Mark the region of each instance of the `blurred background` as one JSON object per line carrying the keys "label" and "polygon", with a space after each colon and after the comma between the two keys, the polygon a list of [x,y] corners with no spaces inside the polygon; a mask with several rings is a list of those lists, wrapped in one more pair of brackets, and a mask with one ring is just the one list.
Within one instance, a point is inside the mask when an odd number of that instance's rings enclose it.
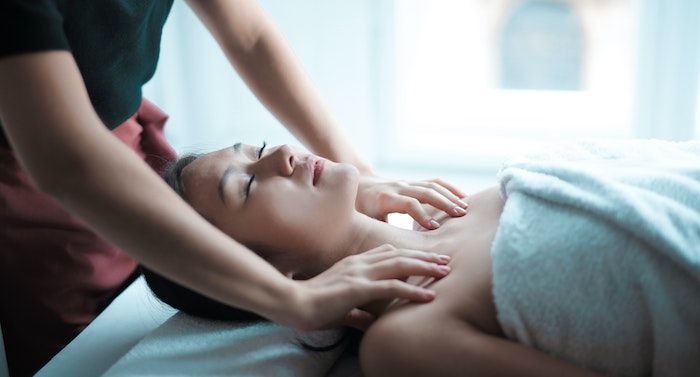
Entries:
{"label": "blurred background", "polygon": [[[561,139],[658,138],[672,140],[700,138],[700,98],[697,93],[700,76],[700,0],[263,0],[259,1],[277,25],[353,143],[382,176],[405,179],[444,178],[471,192],[496,183],[495,175],[500,165],[510,156]],[[166,134],[179,153],[214,150],[241,141],[252,144],[299,144],[259,103],[235,73],[212,38],[184,3],[177,0],[164,31],[159,69],[144,90],[145,95],[171,115]]]}

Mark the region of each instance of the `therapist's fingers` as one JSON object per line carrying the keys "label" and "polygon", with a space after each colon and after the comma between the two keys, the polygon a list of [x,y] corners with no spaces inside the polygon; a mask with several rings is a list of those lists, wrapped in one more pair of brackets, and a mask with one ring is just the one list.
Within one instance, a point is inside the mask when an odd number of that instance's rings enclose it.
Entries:
{"label": "therapist's fingers", "polygon": [[440,194],[446,198],[453,203],[461,207],[466,209],[468,206],[468,204],[462,200],[460,200],[466,196],[460,196],[451,191],[447,188],[438,183],[434,181],[422,181],[412,182],[411,184],[415,186],[425,187],[426,188],[431,189]]}
{"label": "therapist's fingers", "polygon": [[394,277],[423,276],[427,276],[437,278],[442,278],[450,272],[451,268],[447,265],[429,262],[409,257],[397,257],[384,260],[373,265],[369,274],[370,279],[377,280],[390,279]]}
{"label": "therapist's fingers", "polygon": [[398,250],[397,248],[392,245],[387,243],[388,244],[383,244],[379,246],[364,252],[358,255],[365,256],[363,257],[384,253],[388,251]]}
{"label": "therapist's fingers", "polygon": [[[421,203],[430,205],[445,212],[451,216],[462,216],[466,214],[467,204],[462,201],[451,193],[447,192],[454,200],[454,201],[437,190],[431,187],[410,186],[402,189],[401,193],[405,196],[415,198]],[[447,191],[444,187],[443,190]]]}
{"label": "therapist's fingers", "polygon": [[385,209],[389,212],[394,212],[407,214],[422,226],[427,229],[435,229],[439,227],[439,223],[431,216],[427,212],[418,199],[407,196],[393,196],[384,203]]}
{"label": "therapist's fingers", "polygon": [[341,323],[341,325],[351,327],[359,330],[365,332],[367,329],[374,321],[376,319],[374,315],[366,311],[355,308],[348,313],[345,317]]}
{"label": "therapist's fingers", "polygon": [[415,302],[427,302],[434,299],[435,291],[410,284],[402,280],[409,276],[425,276],[439,278],[446,276],[450,271],[446,266],[424,260],[424,255],[411,252],[396,252],[396,248],[390,245],[383,245],[371,251],[345,257],[320,274],[308,280],[294,281],[297,294],[293,294],[294,312],[293,325],[303,330],[310,330],[341,323],[352,309],[361,307],[377,300],[403,299]]}
{"label": "therapist's fingers", "polygon": [[[378,252],[366,253],[365,261],[368,263],[376,263],[388,259],[400,257],[413,258],[417,260],[439,264],[448,264],[451,258],[447,255],[438,254],[436,253],[410,249],[398,249],[390,245],[387,248]],[[376,248],[371,251],[377,250]]]}
{"label": "therapist's fingers", "polygon": [[415,302],[427,302],[432,301],[435,297],[435,291],[416,286],[399,279],[386,279],[388,280],[373,281],[366,289],[368,301],[371,301],[385,299],[403,299]]}
{"label": "therapist's fingers", "polygon": [[463,192],[454,185],[447,182],[441,179],[437,178],[435,179],[429,180],[447,189],[455,195],[459,197],[460,198],[466,198],[467,194]]}

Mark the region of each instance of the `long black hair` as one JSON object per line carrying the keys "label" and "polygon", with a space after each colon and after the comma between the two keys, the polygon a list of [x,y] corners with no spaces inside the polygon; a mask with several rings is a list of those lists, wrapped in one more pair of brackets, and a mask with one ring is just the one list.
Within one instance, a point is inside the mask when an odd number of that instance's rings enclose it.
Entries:
{"label": "long black hair", "polygon": [[[254,322],[267,321],[267,319],[249,311],[236,308],[207,297],[168,279],[141,265],[140,269],[150,289],[158,299],[174,308],[190,315],[207,319],[244,322]],[[182,198],[187,201],[182,182],[182,171],[191,163],[201,156],[200,154],[189,154],[180,158],[166,167],[163,177],[173,190]],[[349,338],[351,344],[351,350],[356,353],[359,342],[360,332],[354,330],[347,333],[333,344],[320,346],[312,345],[300,340],[299,345],[308,350],[322,352],[334,350]]]}

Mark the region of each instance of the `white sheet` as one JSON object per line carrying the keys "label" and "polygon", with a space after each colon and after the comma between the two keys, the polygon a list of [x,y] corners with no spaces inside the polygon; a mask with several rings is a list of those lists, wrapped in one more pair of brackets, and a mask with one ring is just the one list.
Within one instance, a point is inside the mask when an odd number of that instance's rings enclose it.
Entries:
{"label": "white sheet", "polygon": [[[77,337],[38,372],[37,376],[42,377],[67,376],[76,377],[92,377],[102,375],[130,350],[142,339],[170,318],[176,311],[160,303],[152,294],[144,282],[143,278],[139,278],[120,295]],[[357,357],[343,353],[342,357],[333,365],[327,376],[332,377],[347,377],[360,376]],[[227,357],[236,358],[235,354]]]}
{"label": "white sheet", "polygon": [[104,376],[109,377],[128,375],[134,376],[326,376],[343,352],[344,345],[332,351],[324,352],[309,351],[299,345],[300,340],[316,346],[331,344],[339,340],[343,333],[341,329],[303,333],[284,326],[265,321],[251,324],[209,320],[193,317],[179,312],[144,338],[110,369]]}
{"label": "white sheet", "polygon": [[143,278],[139,278],[126,289],[80,334],[39,371],[36,376],[41,377],[69,376],[74,377],[92,377],[101,375],[141,339],[156,328],[175,313],[173,309],[163,305],[155,298],[147,287]]}

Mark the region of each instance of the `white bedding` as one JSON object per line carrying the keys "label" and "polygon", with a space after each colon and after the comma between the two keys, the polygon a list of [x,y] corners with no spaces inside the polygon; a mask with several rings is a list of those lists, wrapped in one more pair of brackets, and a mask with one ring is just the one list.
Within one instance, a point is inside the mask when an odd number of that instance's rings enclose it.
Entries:
{"label": "white bedding", "polygon": [[[302,342],[316,346],[333,344],[341,338],[343,333],[342,329],[303,333],[284,326],[265,321],[251,324],[209,320],[193,317],[179,312],[144,338],[111,368],[105,376],[248,376],[326,376],[343,353],[345,343],[334,350],[326,352],[316,352],[305,349],[298,343]],[[352,372],[352,364],[346,364],[345,373]]]}
{"label": "white bedding", "polygon": [[84,330],[60,352],[55,356],[37,373],[37,377],[69,376],[74,377],[94,377],[102,374],[147,334],[155,329],[175,313],[173,309],[161,304],[152,294],[141,277],[135,281],[126,289]]}
{"label": "white bedding", "polygon": [[[143,278],[139,278],[121,294],[77,337],[38,372],[37,377],[69,376],[74,377],[92,377],[102,375],[129,352],[138,353],[141,348],[137,344],[173,316],[175,311],[159,302],[152,294],[144,282]],[[344,353],[334,364],[330,368],[328,359],[319,364],[329,377],[347,377],[360,375],[357,358]],[[136,361],[136,357],[130,357],[118,365],[120,375],[134,375],[128,370],[129,362]],[[185,357],[194,365],[201,365],[195,353]],[[236,354],[221,354],[220,357],[236,359]],[[203,366],[195,375],[202,375],[208,370]],[[156,368],[149,372],[150,375],[158,375]],[[249,375],[264,375],[261,372]],[[237,375],[235,372],[228,375]]]}

